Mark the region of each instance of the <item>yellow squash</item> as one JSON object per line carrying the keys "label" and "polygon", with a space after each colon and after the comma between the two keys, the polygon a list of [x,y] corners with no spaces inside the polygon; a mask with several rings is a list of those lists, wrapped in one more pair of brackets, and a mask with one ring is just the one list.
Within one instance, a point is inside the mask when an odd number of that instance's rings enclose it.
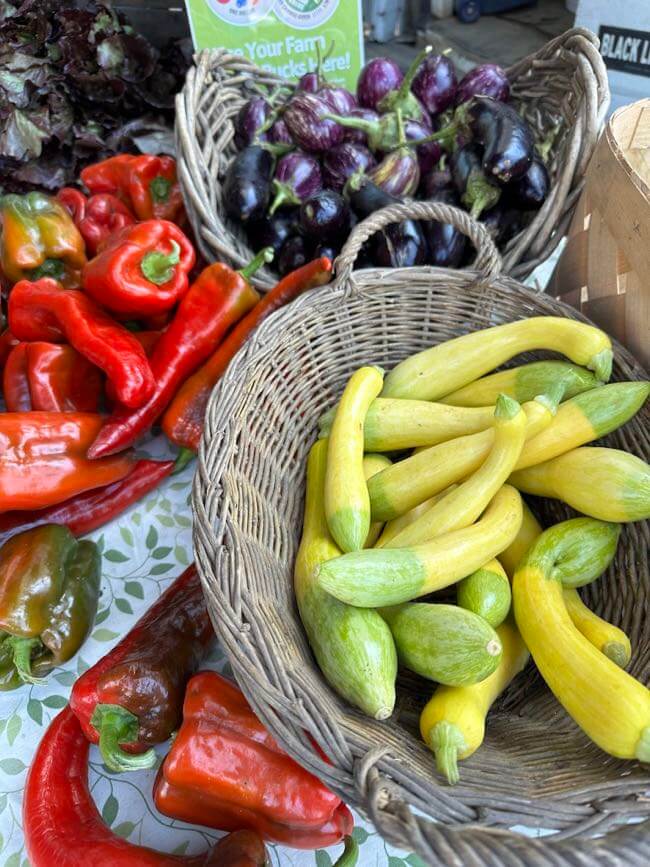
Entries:
{"label": "yellow squash", "polygon": [[456,483],[420,504],[404,514],[387,522],[384,526],[382,533],[375,544],[375,547],[390,547],[390,541],[402,531],[406,527],[412,523],[436,503],[442,499],[449,493],[457,488]]}
{"label": "yellow squash", "polygon": [[[391,460],[386,456],[379,454],[365,454],[363,460],[363,470],[366,481],[374,475],[392,464]],[[384,526],[382,522],[373,522],[370,527],[364,547],[368,548],[373,546],[381,534]]]}
{"label": "yellow squash", "polygon": [[510,579],[514,576],[517,567],[533,543],[544,530],[522,497],[522,522],[519,531],[511,544],[500,554],[498,558]]}
{"label": "yellow squash", "polygon": [[574,625],[592,644],[620,667],[625,669],[631,658],[631,645],[628,637],[623,630],[601,618],[584,603],[575,588],[565,588],[563,590],[563,596],[567,611]]}

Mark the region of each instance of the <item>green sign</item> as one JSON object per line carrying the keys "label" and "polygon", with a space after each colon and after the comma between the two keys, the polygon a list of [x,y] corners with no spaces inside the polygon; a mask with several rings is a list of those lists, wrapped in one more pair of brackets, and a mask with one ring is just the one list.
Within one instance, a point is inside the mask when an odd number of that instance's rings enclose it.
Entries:
{"label": "green sign", "polygon": [[330,82],[345,85],[355,91],[357,76],[363,64],[363,29],[361,7],[362,0],[186,0],[195,49],[224,47],[287,79],[295,79],[316,68],[318,52],[327,56],[322,65],[322,71]]}

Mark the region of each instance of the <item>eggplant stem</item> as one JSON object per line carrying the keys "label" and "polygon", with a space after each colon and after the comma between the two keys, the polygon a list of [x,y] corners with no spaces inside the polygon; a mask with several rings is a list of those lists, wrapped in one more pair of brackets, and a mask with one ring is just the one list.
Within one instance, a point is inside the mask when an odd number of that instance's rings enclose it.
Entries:
{"label": "eggplant stem", "polygon": [[407,141],[406,139],[402,111],[399,107],[395,110],[396,117],[398,140],[398,147],[403,147],[407,145]]}
{"label": "eggplant stem", "polygon": [[492,207],[496,204],[500,197],[501,192],[499,188],[489,182],[480,171],[473,170],[470,174],[462,199],[464,204],[471,209],[470,213],[473,218],[477,220],[483,211]]}
{"label": "eggplant stem", "polygon": [[99,732],[99,747],[104,763],[108,769],[114,772],[130,771],[155,767],[156,757],[155,751],[151,748],[140,754],[126,753],[119,744],[137,742],[139,731],[139,720],[134,714],[119,705],[107,704],[96,704],[90,723]]}
{"label": "eggplant stem", "polygon": [[322,115],[323,119],[328,119],[333,121],[342,126],[363,131],[368,133],[375,129],[377,125],[377,121],[369,121],[363,118],[341,116],[333,113],[327,113]]}
{"label": "eggplant stem", "polygon": [[432,51],[432,46],[428,44],[422,51],[418,53],[409,67],[398,90],[398,100],[404,98],[410,90],[412,84],[420,65]]}
{"label": "eggplant stem", "polygon": [[273,215],[279,207],[285,204],[296,205],[300,204],[300,200],[288,184],[274,179],[273,184],[275,192],[275,196],[268,212],[269,216]]}
{"label": "eggplant stem", "polygon": [[280,157],[294,150],[294,145],[287,143],[255,142],[263,149],[269,152],[274,158]]}
{"label": "eggplant stem", "polygon": [[5,643],[11,648],[13,656],[13,663],[19,677],[23,682],[37,685],[45,683],[45,679],[37,677],[32,674],[31,665],[31,661],[32,653],[35,649],[44,647],[43,642],[38,638],[28,638],[10,635],[5,639]]}
{"label": "eggplant stem", "polygon": [[[255,274],[263,265],[271,262],[274,257],[274,251],[272,247],[266,247],[261,249],[249,263],[238,272],[243,278],[247,280]],[[182,454],[182,450],[179,454],[179,459]],[[191,456],[195,456],[194,451]]]}

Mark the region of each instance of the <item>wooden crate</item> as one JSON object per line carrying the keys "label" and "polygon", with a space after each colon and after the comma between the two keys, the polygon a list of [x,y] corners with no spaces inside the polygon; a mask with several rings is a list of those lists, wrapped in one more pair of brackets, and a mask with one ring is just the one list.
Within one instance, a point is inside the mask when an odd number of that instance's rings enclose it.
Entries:
{"label": "wooden crate", "polygon": [[549,285],[549,293],[579,309],[629,348],[646,367],[650,367],[650,99],[645,99],[614,112],[598,144],[588,169],[584,189],[569,230],[568,240]]}

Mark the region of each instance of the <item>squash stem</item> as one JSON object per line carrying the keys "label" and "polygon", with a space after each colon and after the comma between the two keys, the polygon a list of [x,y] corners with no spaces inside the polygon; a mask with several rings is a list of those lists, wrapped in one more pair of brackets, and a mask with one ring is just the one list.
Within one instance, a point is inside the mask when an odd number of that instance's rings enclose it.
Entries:
{"label": "squash stem", "polygon": [[429,735],[428,742],[429,747],[434,753],[438,771],[443,774],[451,785],[457,784],[459,780],[458,759],[459,753],[467,748],[460,729],[455,724],[440,720],[432,729]]}

